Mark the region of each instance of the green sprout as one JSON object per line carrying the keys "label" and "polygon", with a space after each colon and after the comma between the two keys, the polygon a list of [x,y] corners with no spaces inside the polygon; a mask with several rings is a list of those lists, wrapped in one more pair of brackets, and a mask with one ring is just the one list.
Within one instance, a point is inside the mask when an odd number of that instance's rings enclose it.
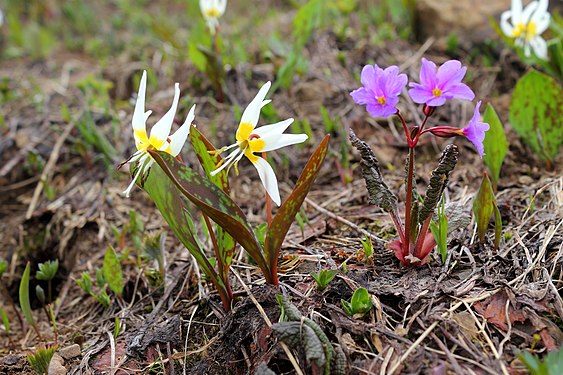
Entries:
{"label": "green sprout", "polygon": [[448,219],[445,213],[445,208],[444,197],[442,196],[441,204],[438,205],[437,211],[438,221],[431,221],[430,226],[431,231],[437,244],[437,250],[441,257],[443,263],[445,263],[447,256],[447,245],[448,223]]}
{"label": "green sprout", "polygon": [[324,290],[334,278],[338,272],[337,270],[327,270],[323,269],[316,273],[314,272],[310,273],[311,277],[312,276],[316,283],[319,290]]}
{"label": "green sprout", "polygon": [[44,263],[41,263],[38,265],[39,269],[36,273],[36,279],[46,281],[48,282],[48,297],[49,301],[52,301],[52,279],[54,279],[59,267],[59,262],[57,258],[53,261],[48,261]]}
{"label": "green sprout", "polygon": [[56,347],[51,347],[47,348],[40,348],[35,352],[27,355],[28,362],[35,371],[40,374],[48,374],[48,370],[50,362],[57,349]]}
{"label": "green sprout", "polygon": [[373,305],[369,294],[366,288],[360,287],[354,293],[350,301],[349,302],[343,299],[341,301],[344,311],[349,315],[355,317],[360,317],[370,311]]}

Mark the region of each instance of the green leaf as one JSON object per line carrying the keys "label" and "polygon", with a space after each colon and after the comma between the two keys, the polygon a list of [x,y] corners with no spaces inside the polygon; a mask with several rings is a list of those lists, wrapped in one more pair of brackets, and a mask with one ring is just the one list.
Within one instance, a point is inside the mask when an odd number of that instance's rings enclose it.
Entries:
{"label": "green leaf", "polygon": [[522,139],[526,143],[543,159],[548,162],[554,159],[558,152],[563,141],[563,116],[561,116],[561,108],[563,108],[563,87],[550,77],[532,69],[522,77],[517,83],[513,93],[509,112],[509,116],[512,126]]}
{"label": "green leaf", "polygon": [[495,226],[495,232],[494,249],[497,250],[500,244],[501,237],[502,231],[502,218],[496,200],[496,198],[493,194],[493,210]]}
{"label": "green leaf", "polygon": [[[228,173],[226,169],[222,170],[214,176],[210,174],[223,160],[220,154],[211,154],[209,153],[216,150],[212,143],[193,125],[190,130],[190,139],[195,152],[207,176],[214,184],[220,188],[227,194],[229,194]],[[218,225],[216,231],[216,236],[220,261],[219,259],[221,278],[227,280],[227,276],[235,251],[236,244],[232,236],[225,231]]]}
{"label": "green leaf", "polygon": [[316,273],[312,272],[310,274],[316,282],[319,290],[324,290],[334,278],[338,272],[337,270],[328,270],[324,269]]}
{"label": "green leaf", "polygon": [[87,293],[91,295],[93,295],[92,288],[92,284],[90,276],[87,272],[83,272],[80,280],[75,280],[78,285]]}
{"label": "green leaf", "polygon": [[122,274],[121,265],[118,258],[116,253],[112,246],[108,246],[104,258],[102,271],[104,280],[108,283],[109,287],[116,295],[121,296],[123,289],[123,278]]}
{"label": "green leaf", "polygon": [[58,258],[53,261],[48,261],[44,263],[40,263],[38,266],[39,270],[36,273],[36,278],[39,280],[52,280],[55,276],[58,270],[59,264]]}
{"label": "green leaf", "polygon": [[485,237],[490,219],[494,209],[493,201],[494,199],[494,195],[489,177],[485,172],[484,174],[483,181],[473,203],[472,209],[475,216],[477,227],[477,231],[480,241],[483,242]]}
{"label": "green leaf", "polygon": [[503,126],[497,114],[491,104],[487,104],[483,118],[483,122],[487,123],[491,126],[487,132],[483,143],[484,147],[484,153],[483,160],[491,172],[491,178],[493,186],[493,190],[496,191],[502,165],[508,149],[508,145]]}
{"label": "green leaf", "polygon": [[[187,206],[178,189],[161,168],[156,167],[152,167],[142,186],[143,190],[147,193],[154,202],[165,220],[168,224],[176,236],[194,257],[202,270],[217,288],[224,288],[223,283],[219,281],[217,274],[212,265],[208,262],[207,258],[195,236],[195,232],[192,219]],[[131,173],[135,173],[134,169]]]}
{"label": "green leaf", "polygon": [[243,212],[225,192],[208,179],[200,175],[165,152],[149,151],[152,157],[181,192],[185,196],[215,222],[231,235],[248,253],[261,269],[268,283],[275,283],[273,276],[263,254],[262,249],[252,230]]}
{"label": "green leaf", "polygon": [[0,279],[4,273],[7,269],[8,267],[8,263],[4,260],[0,260]]}
{"label": "green leaf", "polygon": [[48,348],[40,348],[35,352],[31,354],[27,354],[27,358],[30,365],[37,373],[42,374],[47,374],[51,360],[57,349],[57,347],[50,347]]}
{"label": "green leaf", "polygon": [[264,252],[270,269],[275,271],[277,268],[278,256],[284,239],[294,219],[313,184],[319,172],[326,155],[328,149],[329,135],[327,135],[321,142],[310,158],[302,172],[293,190],[290,195],[281,206],[273,219],[266,236]]}
{"label": "green leaf", "polygon": [[20,283],[19,290],[19,300],[21,309],[24,316],[27,322],[31,325],[35,327],[35,322],[33,317],[31,308],[30,304],[29,291],[30,269],[30,262],[28,262],[25,269]]}
{"label": "green leaf", "polygon": [[10,336],[10,323],[7,314],[4,309],[3,310],[1,306],[0,309],[0,314],[4,327],[5,327],[6,335]]}
{"label": "green leaf", "polygon": [[372,304],[371,299],[367,290],[367,289],[361,287],[356,290],[353,295],[351,300],[351,304],[352,310],[354,314],[364,314],[368,312],[372,308]]}

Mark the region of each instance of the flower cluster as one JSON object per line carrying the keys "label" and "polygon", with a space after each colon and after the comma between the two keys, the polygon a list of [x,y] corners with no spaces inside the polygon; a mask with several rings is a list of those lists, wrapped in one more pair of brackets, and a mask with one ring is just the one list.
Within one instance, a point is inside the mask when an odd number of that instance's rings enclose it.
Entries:
{"label": "flower cluster", "polygon": [[509,37],[514,39],[517,46],[524,48],[524,54],[529,57],[532,49],[536,56],[545,60],[547,59],[547,42],[540,36],[549,26],[551,17],[548,11],[548,0],[531,1],[524,9],[521,0],[512,0],[511,9],[506,11],[501,14],[500,26],[503,33]]}
{"label": "flower cluster", "polygon": [[[467,68],[462,66],[461,62],[454,60],[447,61],[438,68],[435,63],[422,58],[419,79],[420,83],[410,82],[408,93],[414,102],[425,105],[425,114],[429,117],[436,107],[444,105],[447,100],[458,99],[472,101],[476,95],[463,81]],[[368,65],[363,68],[361,75],[362,87],[349,93],[357,104],[365,105],[368,112],[375,117],[385,117],[395,114],[399,114],[397,107],[399,100],[398,96],[407,85],[407,78],[405,74],[399,74],[399,68],[395,66],[388,67],[384,70],[376,65],[372,66]],[[486,132],[489,128],[488,124],[480,122],[479,109],[481,101],[476,106],[473,117],[466,127],[462,129],[451,127],[435,127],[425,130],[423,129],[426,122],[417,128],[417,133],[413,138],[401,117],[410,147],[414,147],[422,134],[429,132],[437,136],[443,137],[464,136],[474,144],[481,157],[483,156],[483,142]]]}
{"label": "flower cluster", "polygon": [[[284,134],[285,130],[293,123],[294,119],[290,118],[277,123],[256,128],[259,119],[261,108],[272,101],[265,98],[271,86],[271,82],[267,82],[261,88],[256,96],[245,109],[235,135],[236,142],[215,151],[216,154],[235,148],[211,174],[215,175],[225,168],[230,169],[233,165],[238,174],[237,165],[244,155],[254,166],[258,172],[261,181],[270,198],[279,206],[281,202],[276,175],[271,166],[263,156],[266,152],[276,150],[286,146],[303,142],[309,137],[305,134]],[[132,181],[124,193],[128,197],[138,178],[146,173],[154,162],[148,151],[153,150],[163,151],[175,156],[179,154],[189,134],[190,127],[194,119],[195,104],[191,109],[183,125],[174,134],[169,135],[178,105],[180,90],[176,82],[173,103],[169,110],[152,128],[149,137],[146,131],[146,122],[152,111],[145,112],[146,70],[142,76],[132,120],[133,133],[137,150],[126,162],[133,163],[138,162],[138,169]],[[255,155],[262,152],[262,156]]]}

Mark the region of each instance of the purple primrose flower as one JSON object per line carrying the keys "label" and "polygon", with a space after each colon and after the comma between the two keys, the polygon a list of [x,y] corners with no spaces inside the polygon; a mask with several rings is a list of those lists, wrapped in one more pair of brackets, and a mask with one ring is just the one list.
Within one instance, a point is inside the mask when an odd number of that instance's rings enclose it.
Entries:
{"label": "purple primrose flower", "polygon": [[421,104],[423,103],[431,107],[435,107],[443,105],[448,100],[455,98],[466,100],[473,100],[475,96],[471,89],[465,84],[461,82],[465,75],[467,68],[462,66],[460,61],[454,60],[447,61],[436,70],[436,64],[422,57],[422,65],[420,73],[420,83],[410,83],[410,87],[409,94],[414,102]]}
{"label": "purple primrose flower", "polygon": [[480,115],[479,108],[480,110],[481,100],[476,105],[473,117],[471,119],[466,127],[462,129],[464,135],[469,141],[473,143],[479,154],[482,159],[484,153],[484,149],[483,142],[485,138],[485,132],[489,130],[490,126],[489,124],[480,121]]}
{"label": "purple primrose flower", "polygon": [[407,83],[407,76],[404,74],[398,74],[400,69],[396,66],[390,66],[384,70],[375,65],[367,65],[362,69],[361,76],[361,81],[364,87],[354,90],[350,94],[356,103],[361,105],[365,105],[369,114],[374,117],[386,117],[395,114],[397,110],[396,106],[399,101],[398,96]]}

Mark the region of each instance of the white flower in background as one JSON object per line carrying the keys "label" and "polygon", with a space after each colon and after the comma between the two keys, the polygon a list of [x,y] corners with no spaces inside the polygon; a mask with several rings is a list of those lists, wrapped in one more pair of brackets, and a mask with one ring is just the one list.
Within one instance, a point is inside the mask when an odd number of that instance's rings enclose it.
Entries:
{"label": "white flower in background", "polygon": [[262,183],[272,200],[279,206],[281,202],[276,176],[270,164],[263,158],[253,153],[273,151],[286,146],[303,142],[309,137],[305,134],[283,134],[284,132],[295,119],[291,118],[274,124],[263,126],[255,129],[260,115],[260,109],[271,101],[264,99],[271,86],[271,82],[268,82],[262,86],[255,98],[254,98],[243,112],[239,126],[236,132],[236,143],[218,150],[219,153],[235,147],[237,149],[231,152],[211,175],[215,175],[225,168],[229,168],[234,165],[237,170],[237,164],[244,155],[249,159],[257,170]]}
{"label": "white flower in background", "polygon": [[218,20],[224,13],[226,9],[227,0],[200,0],[200,9],[205,20],[212,34],[215,34],[216,29],[219,24]]}
{"label": "white flower in background", "polygon": [[550,15],[547,10],[548,8],[548,0],[531,1],[524,9],[521,0],[512,0],[512,4],[511,9],[502,13],[501,17],[500,26],[505,35],[515,39],[515,44],[520,47],[524,47],[524,54],[529,57],[531,48],[539,58],[547,59],[547,43],[540,35],[548,28],[550,21]]}
{"label": "white flower in background", "polygon": [[194,118],[195,105],[193,105],[183,125],[173,134],[169,135],[171,130],[178,104],[180,91],[178,82],[175,85],[175,91],[172,105],[169,110],[152,128],[149,137],[146,131],[146,122],[152,111],[145,112],[146,71],[144,71],[140,82],[140,86],[132,119],[132,124],[137,151],[133,154],[127,162],[131,163],[138,162],[138,169],[131,183],[123,193],[128,197],[139,176],[144,174],[154,162],[147,150],[155,150],[164,151],[174,156],[179,154],[188,136],[191,124]]}
{"label": "white flower in background", "polygon": [[4,20],[4,15],[2,9],[0,9],[0,27],[3,26]]}

